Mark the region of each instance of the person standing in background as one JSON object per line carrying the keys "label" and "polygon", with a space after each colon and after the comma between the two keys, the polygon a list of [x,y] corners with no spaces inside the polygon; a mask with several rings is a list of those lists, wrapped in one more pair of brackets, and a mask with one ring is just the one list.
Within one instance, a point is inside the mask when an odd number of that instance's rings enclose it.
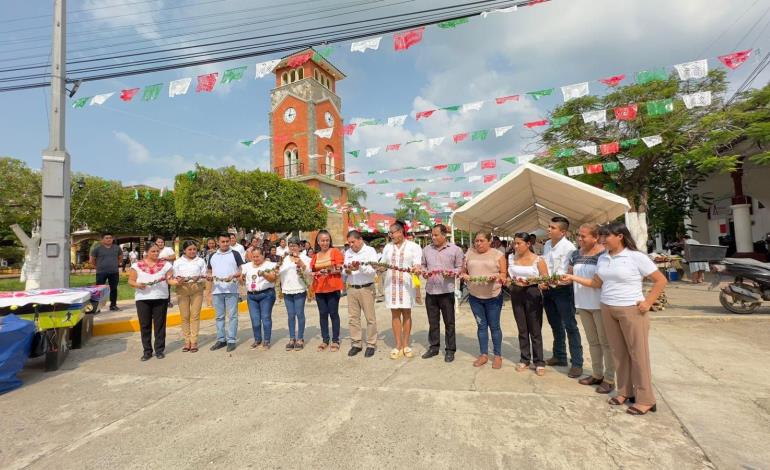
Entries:
{"label": "person standing in background", "polygon": [[[160,249],[159,258],[172,264],[176,258],[176,254],[173,248],[165,245],[165,239],[158,237],[155,242],[159,249]],[[168,308],[173,308],[173,302],[171,294],[171,287],[169,284]]]}
{"label": "person standing in background", "polygon": [[89,262],[95,267],[96,273],[96,284],[101,285],[108,283],[110,288],[110,311],[116,311],[120,309],[117,306],[119,275],[119,266],[122,259],[122,254],[120,249],[114,242],[114,236],[110,233],[103,233],[101,242],[93,247],[90,253]]}

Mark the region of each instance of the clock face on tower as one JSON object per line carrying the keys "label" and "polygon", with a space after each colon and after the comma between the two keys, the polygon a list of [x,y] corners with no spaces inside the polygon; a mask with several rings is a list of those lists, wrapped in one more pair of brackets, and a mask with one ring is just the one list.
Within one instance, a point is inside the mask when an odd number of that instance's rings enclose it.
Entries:
{"label": "clock face on tower", "polygon": [[324,116],[325,120],[326,123],[328,127],[333,127],[335,122],[334,118],[332,114],[328,112],[326,112]]}
{"label": "clock face on tower", "polygon": [[292,123],[295,119],[297,115],[297,114],[296,110],[292,107],[288,107],[284,113],[283,118],[286,123]]}

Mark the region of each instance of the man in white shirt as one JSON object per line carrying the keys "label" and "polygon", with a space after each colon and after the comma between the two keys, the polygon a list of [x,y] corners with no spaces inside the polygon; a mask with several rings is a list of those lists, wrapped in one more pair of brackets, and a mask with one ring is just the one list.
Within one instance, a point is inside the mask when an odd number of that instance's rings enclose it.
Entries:
{"label": "man in white shirt", "polygon": [[278,246],[276,249],[276,255],[282,258],[286,256],[289,252],[289,250],[287,246],[287,242],[285,238],[281,238],[279,241]]}
{"label": "man in white shirt", "polygon": [[[165,240],[159,236],[154,243],[160,248],[159,258],[164,260],[172,264],[176,258],[176,254],[173,248],[165,245]],[[169,299],[168,308],[173,308],[173,302],[171,292],[171,287],[169,284],[168,288],[169,292]]]}
{"label": "man in white shirt", "polygon": [[[212,280],[212,302],[215,310],[216,320],[217,340],[211,348],[212,351],[226,346],[228,352],[234,351],[236,345],[238,322],[238,281],[241,277],[241,270],[240,266],[244,264],[244,260],[238,252],[230,248],[231,237],[228,233],[219,234],[218,241],[219,249],[210,258],[208,264],[208,273]],[[225,316],[228,316],[229,326],[225,332]]]}
{"label": "man in white shirt", "polygon": [[229,234],[229,245],[230,249],[239,253],[242,259],[242,260],[246,260],[246,251],[244,247],[237,241],[237,236],[234,234]]}
{"label": "man in white shirt", "polygon": [[364,263],[377,262],[379,258],[374,248],[366,245],[359,231],[353,230],[346,235],[351,248],[345,251],[344,260],[345,271],[348,283],[348,302],[349,326],[352,343],[348,356],[354,356],[362,351],[361,311],[363,310],[366,321],[366,345],[365,357],[373,357],[376,347],[377,331],[375,309],[375,298],[376,294],[374,285],[376,272],[375,267]]}
{"label": "man in white shirt", "polygon": [[[554,356],[545,362],[551,366],[568,366],[566,342],[569,341],[571,367],[568,373],[568,377],[575,378],[582,376],[583,357],[581,340],[576,318],[576,312],[574,302],[574,292],[571,283],[566,282],[556,288],[543,289],[543,302],[547,318],[552,330],[554,339],[552,351]],[[543,255],[550,275],[562,275],[567,274],[569,265],[570,255],[577,248],[565,237],[570,224],[566,218],[558,216],[551,219],[548,229],[549,240],[544,244]]]}

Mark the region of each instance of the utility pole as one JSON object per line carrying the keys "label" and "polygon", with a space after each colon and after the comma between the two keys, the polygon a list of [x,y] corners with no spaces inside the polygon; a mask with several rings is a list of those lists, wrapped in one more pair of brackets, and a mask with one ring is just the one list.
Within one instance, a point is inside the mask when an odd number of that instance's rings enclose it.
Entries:
{"label": "utility pole", "polygon": [[51,103],[49,145],[42,153],[42,214],[41,237],[41,288],[69,287],[70,259],[70,159],[65,149],[66,71],[66,0],[54,0],[54,15],[51,74]]}

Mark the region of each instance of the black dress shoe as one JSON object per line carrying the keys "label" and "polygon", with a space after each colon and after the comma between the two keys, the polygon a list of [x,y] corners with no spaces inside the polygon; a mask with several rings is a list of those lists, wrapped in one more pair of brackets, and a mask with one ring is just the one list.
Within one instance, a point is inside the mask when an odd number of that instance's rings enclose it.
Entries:
{"label": "black dress shoe", "polygon": [[160,352],[156,353],[156,359],[161,359],[165,358],[165,356],[164,352]]}
{"label": "black dress shoe", "polygon": [[235,350],[236,348],[236,343],[227,343],[227,352],[231,352]]}
{"label": "black dress shoe", "polygon": [[445,357],[444,359],[446,363],[450,363],[454,361],[455,353],[454,351],[448,351],[445,353]]}
{"label": "black dress shoe", "polygon": [[228,345],[226,344],[228,343],[217,341],[211,346],[210,350],[212,351],[220,349]]}
{"label": "black dress shoe", "polygon": [[152,358],[152,354],[145,354],[139,359],[144,362]]}
{"label": "black dress shoe", "polygon": [[424,359],[428,359],[438,355],[439,353],[439,351],[434,349],[428,349],[421,357]]}
{"label": "black dress shoe", "polygon": [[352,357],[356,355],[362,351],[362,348],[353,346],[349,351],[348,354],[349,357]]}
{"label": "black dress shoe", "polygon": [[111,305],[109,308],[110,311],[119,311],[120,309],[119,307],[115,305]]}
{"label": "black dress shoe", "polygon": [[371,347],[367,347],[365,351],[364,356],[368,358],[373,356],[375,353],[375,348]]}

